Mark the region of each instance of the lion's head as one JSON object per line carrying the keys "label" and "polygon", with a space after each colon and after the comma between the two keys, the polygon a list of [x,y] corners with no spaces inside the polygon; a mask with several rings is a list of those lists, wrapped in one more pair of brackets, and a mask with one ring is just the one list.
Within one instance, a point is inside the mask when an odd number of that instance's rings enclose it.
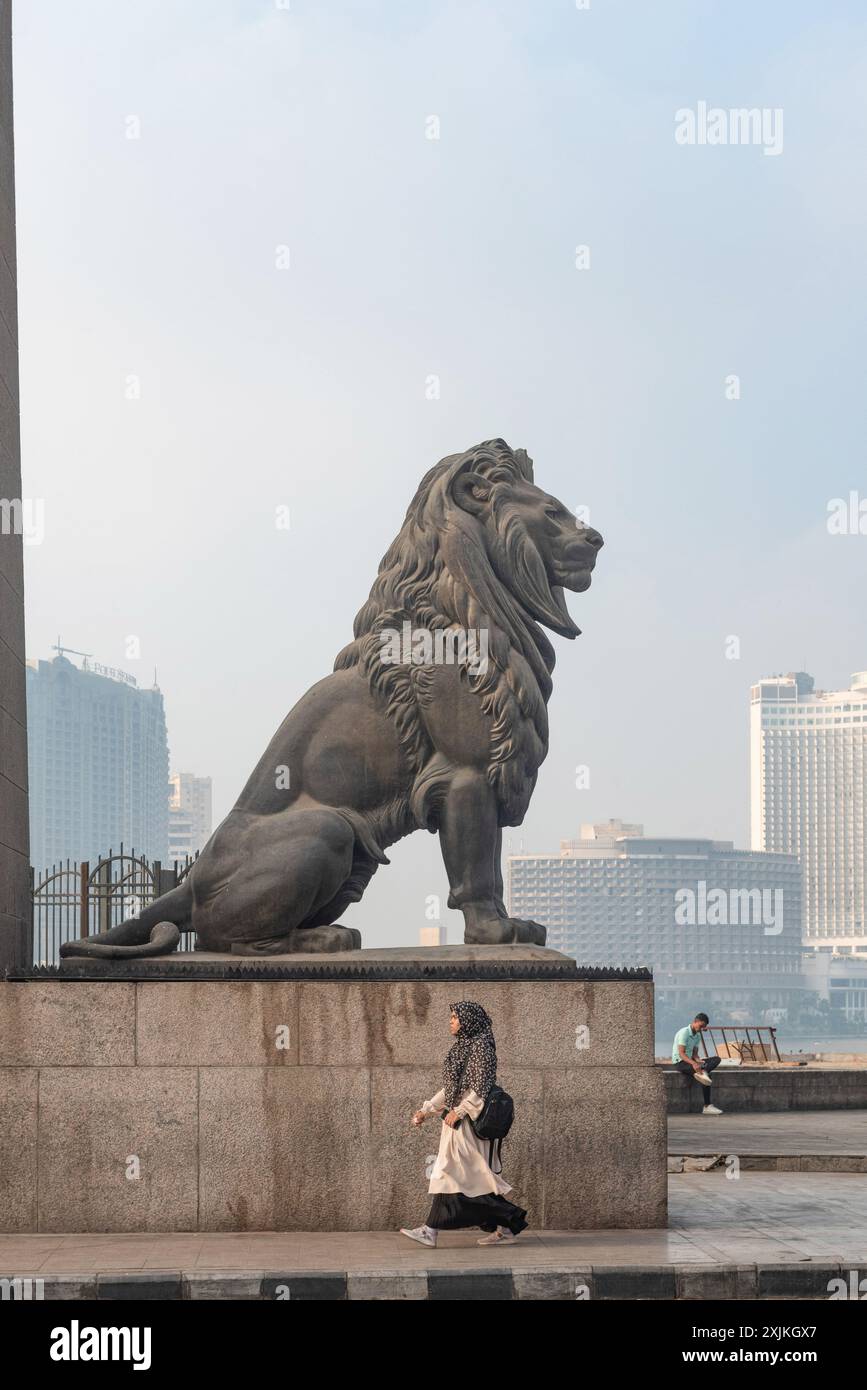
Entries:
{"label": "lion's head", "polygon": [[574,638],[581,631],[573,624],[564,600],[563,587],[579,592],[587,589],[602,541],[600,533],[580,524],[563,503],[534,484],[532,461],[524,450],[513,451],[499,438],[481,445],[458,458],[443,460],[428,476],[417,493],[417,501],[431,480],[421,513],[439,526],[443,554],[452,573],[460,573],[482,603],[492,595],[492,574],[526,616],[565,637]]}
{"label": "lion's head", "polygon": [[[541,626],[569,639],[580,635],[566,608],[563,590],[586,591],[603,540],[599,533],[579,523],[563,503],[534,484],[532,461],[524,450],[514,451],[500,438],[440,461],[424,477],[408,509],[403,526],[382,561],[369,597],[355,619],[354,641],[337,656],[335,670],[361,664],[372,686],[384,696],[416,768],[423,766],[428,752],[415,708],[423,678],[418,671],[382,666],[379,635],[406,622],[429,631],[459,627],[466,631],[486,629],[490,636],[491,669],[470,679],[498,722],[500,747],[491,752],[504,776],[512,753],[521,754],[515,728],[522,721],[533,729],[536,742],[547,748],[546,702],[550,694],[554,652]],[[531,760],[536,767],[545,753],[534,748]]]}
{"label": "lion's head", "polygon": [[384,612],[405,611],[422,623],[430,616],[432,605],[456,622],[467,615],[453,610],[463,606],[455,588],[466,589],[465,601],[485,612],[508,633],[517,626],[516,637],[538,622],[562,636],[573,638],[581,631],[573,624],[565,604],[563,587],[579,592],[588,588],[602,539],[598,532],[580,524],[563,503],[534,484],[532,461],[524,450],[513,451],[499,438],[440,461],[425,475],[409,507],[401,530],[383,560],[369,598],[355,620],[355,638],[367,633]]}

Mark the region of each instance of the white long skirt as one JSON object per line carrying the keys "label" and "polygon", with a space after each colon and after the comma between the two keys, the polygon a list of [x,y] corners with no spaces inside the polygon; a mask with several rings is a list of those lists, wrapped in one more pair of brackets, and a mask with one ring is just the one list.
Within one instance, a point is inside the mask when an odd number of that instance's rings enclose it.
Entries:
{"label": "white long skirt", "polygon": [[[491,1141],[478,1139],[470,1122],[482,1112],[483,1100],[472,1090],[468,1090],[455,1108],[463,1118],[458,1128],[453,1128],[442,1122],[437,1156],[430,1174],[429,1193],[462,1193],[470,1198],[490,1194],[504,1195],[513,1189],[499,1174],[494,1173],[488,1162]],[[442,1090],[421,1107],[428,1112],[441,1110],[445,1104],[445,1094]]]}

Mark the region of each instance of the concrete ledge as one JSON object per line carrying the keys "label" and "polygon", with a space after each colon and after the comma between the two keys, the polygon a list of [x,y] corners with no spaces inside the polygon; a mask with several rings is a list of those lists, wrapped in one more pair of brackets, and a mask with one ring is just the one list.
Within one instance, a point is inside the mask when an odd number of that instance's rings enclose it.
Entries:
{"label": "concrete ledge", "polygon": [[344,1301],[347,1296],[347,1284],[348,1276],[346,1272],[307,1271],[287,1272],[267,1275],[262,1280],[260,1296],[261,1300],[324,1301]]}
{"label": "concrete ledge", "polygon": [[434,1301],[504,1301],[514,1298],[512,1270],[508,1269],[437,1270],[427,1271],[428,1299]]}
{"label": "concrete ledge", "polygon": [[235,1272],[203,1272],[185,1273],[182,1277],[183,1299],[195,1301],[230,1300],[242,1301],[259,1300],[262,1296],[262,1285],[266,1275],[266,1271],[255,1271],[246,1270]]}
{"label": "concrete ledge", "polygon": [[[325,1271],[321,1270],[237,1271],[82,1272],[43,1276],[42,1295],[45,1300],[156,1301],[201,1300],[310,1301],[620,1301],[647,1300],[680,1301],[784,1299],[826,1301],[831,1280],[849,1278],[849,1267],[816,1259],[781,1264],[633,1265],[584,1267],[496,1268],[468,1267],[460,1269]],[[31,1278],[9,1274],[0,1278]]]}
{"label": "concrete ledge", "polygon": [[97,1299],[107,1301],[177,1301],[183,1298],[183,1283],[181,1273],[160,1272],[106,1273],[97,1275]]}
{"label": "concrete ledge", "polygon": [[311,980],[525,980],[572,979],[590,982],[652,981],[652,972],[646,967],[584,966],[559,951],[530,944],[458,945],[435,947],[366,948],[354,951],[313,954],[298,953],[260,957],[245,957],[224,953],[197,951],[152,958],[126,959],[64,957],[58,966],[22,966],[7,971],[7,979],[17,981],[64,982],[158,980],[162,981]]}
{"label": "concrete ledge", "polygon": [[751,1265],[730,1264],[721,1266],[712,1265],[702,1266],[691,1265],[676,1269],[676,1299],[703,1301],[710,1300],[755,1300],[757,1296],[758,1281],[757,1266]]}
{"label": "concrete ledge", "polygon": [[[713,1074],[713,1097],[725,1113],[867,1108],[867,1067],[835,1067],[813,1065],[804,1067],[770,1068],[743,1066],[717,1068]],[[703,1088],[669,1065],[656,1064],[664,1079],[668,1115],[700,1114],[703,1106]]]}
{"label": "concrete ledge", "polygon": [[350,1273],[347,1278],[347,1295],[350,1300],[372,1301],[389,1300],[426,1300],[428,1296],[428,1284],[426,1271],[378,1271]]}
{"label": "concrete ledge", "polygon": [[765,1264],[757,1267],[757,1297],[762,1298],[802,1298],[827,1299],[829,1281],[842,1277],[841,1266],[814,1261],[799,1265],[783,1264]]}

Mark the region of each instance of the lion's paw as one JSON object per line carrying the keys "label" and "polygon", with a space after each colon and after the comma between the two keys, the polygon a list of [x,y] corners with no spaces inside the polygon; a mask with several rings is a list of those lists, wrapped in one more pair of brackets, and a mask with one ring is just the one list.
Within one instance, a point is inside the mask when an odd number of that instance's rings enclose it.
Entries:
{"label": "lion's paw", "polygon": [[543,925],[531,920],[519,919],[509,919],[515,928],[515,934],[513,939],[517,942],[536,944],[542,946],[546,945],[547,928]]}
{"label": "lion's paw", "polygon": [[522,943],[545,945],[546,939],[546,927],[533,921],[503,917],[498,917],[480,923],[476,922],[465,930],[465,944],[488,945]]}

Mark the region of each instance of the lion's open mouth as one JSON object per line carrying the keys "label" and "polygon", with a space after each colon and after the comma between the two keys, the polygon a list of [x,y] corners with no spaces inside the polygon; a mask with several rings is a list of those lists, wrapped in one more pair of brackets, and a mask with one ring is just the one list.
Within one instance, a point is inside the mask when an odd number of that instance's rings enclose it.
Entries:
{"label": "lion's open mouth", "polygon": [[573,592],[580,593],[585,591],[591,585],[593,564],[573,569],[565,574],[557,574],[561,584],[556,587],[566,588]]}
{"label": "lion's open mouth", "polygon": [[575,626],[567,607],[564,589],[580,594],[590,587],[597,556],[595,549],[582,546],[580,556],[567,556],[552,565],[550,591],[554,606],[563,621],[563,635],[577,634],[580,630]]}
{"label": "lion's open mouth", "polygon": [[580,558],[555,562],[552,568],[552,578],[555,586],[569,589],[574,592],[583,592],[591,585],[592,573],[596,563],[596,553],[594,549],[587,553],[583,553]]}

